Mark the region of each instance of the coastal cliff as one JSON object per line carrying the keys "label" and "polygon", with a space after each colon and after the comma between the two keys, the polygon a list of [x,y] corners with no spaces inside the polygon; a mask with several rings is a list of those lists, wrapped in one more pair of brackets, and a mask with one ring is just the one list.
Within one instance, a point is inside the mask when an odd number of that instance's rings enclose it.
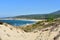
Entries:
{"label": "coastal cliff", "polygon": [[51,24],[50,25],[46,24],[45,25],[49,26],[45,28],[43,28],[40,30],[35,29],[34,31],[30,32],[26,32],[23,30],[19,28],[17,28],[11,25],[4,23],[0,23],[0,40],[60,40],[60,21],[56,21]]}

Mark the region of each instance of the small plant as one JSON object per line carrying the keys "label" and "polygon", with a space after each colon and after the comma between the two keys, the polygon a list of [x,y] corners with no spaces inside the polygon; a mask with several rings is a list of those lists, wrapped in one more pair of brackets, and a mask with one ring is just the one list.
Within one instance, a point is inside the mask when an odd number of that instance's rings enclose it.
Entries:
{"label": "small plant", "polygon": [[0,22],[1,26],[3,23],[4,22]]}
{"label": "small plant", "polygon": [[6,27],[9,25],[5,24]]}
{"label": "small plant", "polygon": [[9,29],[12,30],[12,28]]}
{"label": "small plant", "polygon": [[11,35],[7,34],[8,37],[11,37],[9,36]]}

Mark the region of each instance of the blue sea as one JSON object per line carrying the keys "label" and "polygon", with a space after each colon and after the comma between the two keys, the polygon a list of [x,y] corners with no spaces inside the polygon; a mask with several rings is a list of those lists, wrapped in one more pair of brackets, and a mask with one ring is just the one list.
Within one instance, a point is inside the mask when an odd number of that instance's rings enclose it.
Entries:
{"label": "blue sea", "polygon": [[0,22],[8,23],[9,24],[15,26],[20,26],[28,24],[32,24],[36,22],[35,21],[31,21],[25,20],[0,20]]}

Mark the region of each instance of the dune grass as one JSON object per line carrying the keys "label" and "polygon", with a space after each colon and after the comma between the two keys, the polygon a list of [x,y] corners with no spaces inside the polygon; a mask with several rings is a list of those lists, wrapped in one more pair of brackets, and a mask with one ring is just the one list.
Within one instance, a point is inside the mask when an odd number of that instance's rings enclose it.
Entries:
{"label": "dune grass", "polygon": [[40,21],[39,21],[34,24],[21,27],[15,27],[23,30],[26,32],[31,32],[35,30],[40,30],[44,28],[50,27],[56,24],[56,23],[60,23],[60,19],[46,19],[48,20]]}
{"label": "dune grass", "polygon": [[[53,19],[48,19],[44,21],[39,21],[34,24],[26,26],[27,27],[21,27],[21,29],[22,29],[26,32],[30,32],[36,30],[40,30],[47,27],[53,26],[57,21],[58,20]],[[58,22],[59,22],[60,21],[58,21]]]}

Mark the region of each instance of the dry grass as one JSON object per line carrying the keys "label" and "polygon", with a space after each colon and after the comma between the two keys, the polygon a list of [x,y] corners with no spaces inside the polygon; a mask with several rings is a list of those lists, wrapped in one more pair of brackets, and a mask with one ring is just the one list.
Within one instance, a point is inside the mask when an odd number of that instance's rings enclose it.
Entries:
{"label": "dry grass", "polygon": [[55,20],[51,21],[53,20],[49,21],[51,20],[48,21],[44,20],[46,21],[41,21],[34,23],[36,24],[29,25],[25,27],[15,27],[23,30],[26,32],[31,32],[35,30],[40,30],[47,27],[50,27],[56,24],[56,23],[60,23],[60,20],[56,19],[58,20]]}
{"label": "dry grass", "polygon": [[10,28],[10,30],[13,30],[13,28]]}

